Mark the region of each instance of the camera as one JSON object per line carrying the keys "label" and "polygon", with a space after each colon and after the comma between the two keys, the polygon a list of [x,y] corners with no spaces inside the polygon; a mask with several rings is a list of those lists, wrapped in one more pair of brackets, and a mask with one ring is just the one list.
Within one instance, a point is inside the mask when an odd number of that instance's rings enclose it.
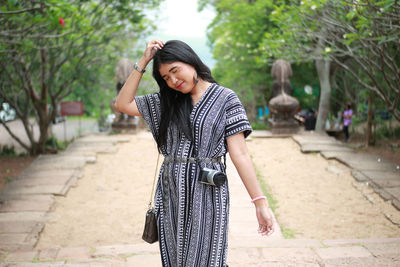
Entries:
{"label": "camera", "polygon": [[201,168],[200,171],[199,181],[202,183],[203,183],[216,186],[220,186],[224,184],[227,178],[225,174],[223,172],[216,170],[208,168]]}

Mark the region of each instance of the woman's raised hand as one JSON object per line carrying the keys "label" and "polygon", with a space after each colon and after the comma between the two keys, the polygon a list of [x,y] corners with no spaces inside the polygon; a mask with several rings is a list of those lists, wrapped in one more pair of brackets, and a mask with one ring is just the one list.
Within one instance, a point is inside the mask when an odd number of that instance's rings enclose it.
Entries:
{"label": "woman's raised hand", "polygon": [[153,39],[153,40],[149,42],[146,44],[146,48],[143,55],[144,59],[148,62],[150,62],[154,56],[154,55],[158,49],[162,49],[163,45],[164,47],[164,42],[158,39]]}

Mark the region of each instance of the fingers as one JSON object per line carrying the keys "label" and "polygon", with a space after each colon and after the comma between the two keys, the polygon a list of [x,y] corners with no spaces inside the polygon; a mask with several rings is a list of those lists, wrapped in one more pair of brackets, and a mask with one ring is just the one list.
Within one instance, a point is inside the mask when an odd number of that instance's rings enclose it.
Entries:
{"label": "fingers", "polygon": [[272,224],[270,225],[259,225],[258,233],[259,233],[264,236],[268,236],[274,233],[274,225]]}
{"label": "fingers", "polygon": [[164,47],[164,42],[162,40],[158,39],[153,39],[153,40],[147,43],[147,48],[156,49],[162,49],[163,45]]}

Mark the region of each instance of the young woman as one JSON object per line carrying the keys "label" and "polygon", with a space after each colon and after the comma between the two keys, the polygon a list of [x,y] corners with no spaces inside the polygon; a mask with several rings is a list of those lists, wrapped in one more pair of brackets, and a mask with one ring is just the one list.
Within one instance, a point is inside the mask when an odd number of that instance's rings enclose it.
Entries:
{"label": "young woman", "polygon": [[[244,140],[252,130],[241,102],[233,91],[217,84],[213,78],[209,69],[189,46],[183,42],[175,40],[164,43],[160,40],[156,39],[147,44],[143,55],[118,95],[115,105],[117,109],[129,115],[142,116],[147,123],[157,143],[158,148],[164,157],[155,194],[155,209],[157,216],[161,257],[163,266],[183,267],[196,266],[226,266],[229,205],[229,197],[228,182],[221,179],[222,185],[213,185],[199,181],[206,169],[225,172],[224,156],[228,152],[255,206],[259,227],[258,232],[266,236],[273,232],[273,221],[266,199],[261,190]],[[153,58],[153,75],[160,88],[160,92],[155,94],[135,97],[138,85],[147,65]]]}

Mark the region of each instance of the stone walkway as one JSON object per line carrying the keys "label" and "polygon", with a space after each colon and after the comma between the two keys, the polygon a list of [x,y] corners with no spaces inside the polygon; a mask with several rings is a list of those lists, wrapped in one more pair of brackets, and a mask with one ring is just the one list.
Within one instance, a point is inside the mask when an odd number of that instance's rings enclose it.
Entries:
{"label": "stone walkway", "polygon": [[320,152],[323,157],[327,159],[335,159],[352,168],[352,174],[355,179],[360,182],[368,182],[375,192],[381,196],[386,201],[391,201],[393,206],[400,210],[400,167],[376,155],[358,153],[344,145],[342,142],[338,141],[334,138],[326,135],[320,135],[313,132],[308,133],[306,132],[300,135],[295,135],[292,137],[301,147],[301,151],[305,153],[310,152]]}
{"label": "stone walkway", "polygon": [[[92,247],[62,248],[52,248],[44,250],[33,249],[46,222],[51,218],[51,210],[55,195],[66,195],[70,189],[82,175],[82,168],[89,163],[95,164],[97,153],[116,153],[116,142],[124,142],[130,140],[123,136],[94,135],[78,139],[59,155],[41,156],[14,181],[7,185],[0,196],[0,266],[161,266],[157,243],[150,245],[143,242],[139,244]],[[232,163],[228,162],[228,175],[230,176],[231,206],[228,261],[229,266],[400,266],[400,238],[379,239],[327,240],[305,239],[283,239],[278,225],[276,223],[276,231],[271,237],[261,237],[256,233],[257,225],[254,209]],[[363,177],[390,195],[392,200],[399,200],[398,195],[392,194],[398,186],[386,186],[399,180],[399,172],[386,162],[378,161],[366,156],[359,157],[339,143],[326,136],[301,134],[292,137],[301,145],[304,152],[319,151],[327,158],[334,157],[353,168],[356,174],[361,173]],[[396,176],[379,176],[384,183],[376,183],[368,174],[381,173]],[[254,134],[264,138],[263,131]]]}

